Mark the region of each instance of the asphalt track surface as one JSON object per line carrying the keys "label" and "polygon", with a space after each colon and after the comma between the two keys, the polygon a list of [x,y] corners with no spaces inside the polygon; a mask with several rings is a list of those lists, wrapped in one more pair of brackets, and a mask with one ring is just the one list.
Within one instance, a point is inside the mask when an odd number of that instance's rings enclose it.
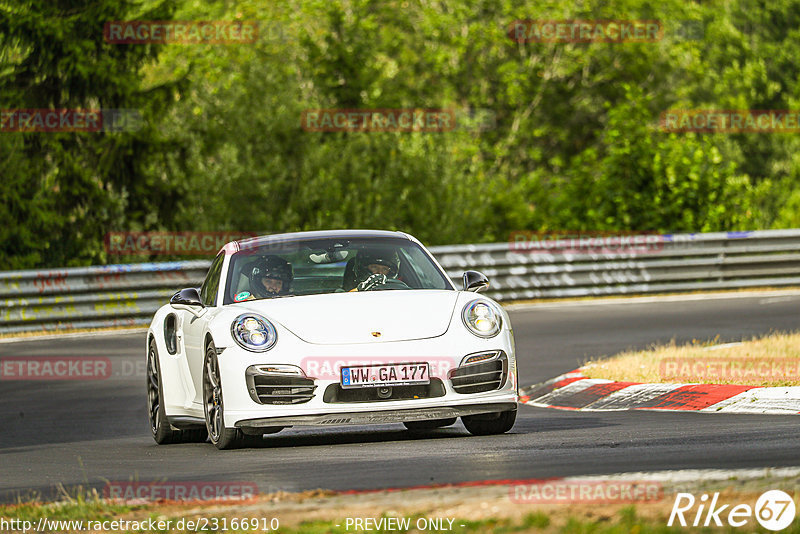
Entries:
{"label": "asphalt track surface", "polygon": [[[285,430],[264,440],[263,447],[221,452],[209,444],[157,446],[150,436],[145,410],[144,333],[124,334],[0,344],[0,357],[27,356],[106,356],[112,360],[113,376],[105,381],[0,381],[0,501],[36,493],[49,498],[58,484],[102,487],[109,481],[151,480],[255,482],[262,492],[327,488],[337,490],[376,489],[485,480],[526,479],[675,469],[764,467],[800,465],[800,417],[724,414],[611,412],[582,413],[521,406],[514,429],[503,436],[471,437],[460,422],[452,427],[421,433],[407,432],[402,425]],[[574,369],[589,357],[613,354],[628,348],[643,348],[655,342],[718,338],[723,343],[759,334],[800,329],[800,293],[777,296],[752,295],[717,298],[693,296],[692,300],[550,304],[511,311],[517,346],[521,385],[529,385]]]}

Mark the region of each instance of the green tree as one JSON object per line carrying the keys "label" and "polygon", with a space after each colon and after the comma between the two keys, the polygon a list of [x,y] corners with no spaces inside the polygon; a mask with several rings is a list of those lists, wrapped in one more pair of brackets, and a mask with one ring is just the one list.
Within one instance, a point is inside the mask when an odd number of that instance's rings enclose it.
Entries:
{"label": "green tree", "polygon": [[168,20],[173,10],[167,1],[144,8],[127,0],[23,0],[0,5],[0,47],[3,51],[0,66],[0,109],[132,109],[141,114],[143,126],[135,132],[25,133],[5,133],[0,136],[0,161],[4,161],[4,178],[0,183],[0,195],[5,223],[0,231],[0,260],[8,269],[41,265],[75,265],[104,262],[103,237],[109,230],[151,225],[156,220],[167,225],[177,212],[180,188],[166,177],[146,171],[172,147],[154,126],[152,119],[170,105],[173,88],[170,84],[146,87],[142,80],[142,68],[156,60],[158,47],[150,45],[121,45],[105,43],[103,36],[104,22],[129,19]]}

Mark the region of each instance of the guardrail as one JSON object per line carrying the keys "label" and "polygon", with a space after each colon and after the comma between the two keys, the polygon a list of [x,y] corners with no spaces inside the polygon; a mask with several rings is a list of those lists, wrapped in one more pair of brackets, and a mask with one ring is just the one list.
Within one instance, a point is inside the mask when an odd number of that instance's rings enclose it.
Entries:
{"label": "guardrail", "polygon": [[0,332],[7,333],[31,331],[142,325],[147,324],[155,311],[179,288],[200,285],[210,264],[207,260],[100,266],[92,267],[0,272]]}
{"label": "guardrail", "polygon": [[[800,229],[744,232],[645,236],[648,242],[644,247],[624,245],[626,236],[621,237],[622,245],[598,246],[585,238],[577,238],[572,241],[537,241],[431,247],[431,251],[459,287],[462,271],[469,269],[480,270],[490,278],[492,287],[485,293],[498,300],[539,299],[800,285]],[[179,288],[200,285],[210,262],[206,260],[6,272],[0,273],[0,333],[148,324],[153,313]]]}

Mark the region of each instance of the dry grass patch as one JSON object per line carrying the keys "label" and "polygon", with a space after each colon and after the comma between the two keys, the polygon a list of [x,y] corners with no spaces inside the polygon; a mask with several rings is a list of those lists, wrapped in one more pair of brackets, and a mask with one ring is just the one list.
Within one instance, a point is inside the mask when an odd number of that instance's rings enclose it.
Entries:
{"label": "dry grass patch", "polygon": [[679,382],[765,386],[800,386],[800,333],[776,334],[755,338],[738,343],[715,345],[717,339],[706,342],[694,341],[690,344],[679,346],[673,342],[667,345],[655,346],[648,350],[624,352],[608,359],[592,359],[583,368],[584,375],[591,378],[652,383],[670,383]]}

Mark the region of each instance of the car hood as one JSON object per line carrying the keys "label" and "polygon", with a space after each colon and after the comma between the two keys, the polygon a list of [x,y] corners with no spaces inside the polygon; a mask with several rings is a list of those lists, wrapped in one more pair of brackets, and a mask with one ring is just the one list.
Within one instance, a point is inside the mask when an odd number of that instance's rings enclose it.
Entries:
{"label": "car hood", "polygon": [[344,344],[386,342],[431,338],[443,335],[448,329],[459,292],[450,290],[387,290],[383,291],[356,292],[301,296],[240,303],[241,307],[260,313],[289,330],[304,341],[314,344]]}

